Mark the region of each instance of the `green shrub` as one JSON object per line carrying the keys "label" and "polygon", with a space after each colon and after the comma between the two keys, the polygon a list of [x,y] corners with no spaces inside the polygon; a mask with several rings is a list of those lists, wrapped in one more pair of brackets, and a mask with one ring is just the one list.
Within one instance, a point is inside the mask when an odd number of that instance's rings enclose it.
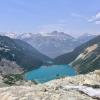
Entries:
{"label": "green shrub", "polygon": [[3,78],[4,83],[9,84],[7,85],[12,85],[16,84],[17,81],[23,80],[23,75],[21,74],[11,74],[7,75],[4,75]]}

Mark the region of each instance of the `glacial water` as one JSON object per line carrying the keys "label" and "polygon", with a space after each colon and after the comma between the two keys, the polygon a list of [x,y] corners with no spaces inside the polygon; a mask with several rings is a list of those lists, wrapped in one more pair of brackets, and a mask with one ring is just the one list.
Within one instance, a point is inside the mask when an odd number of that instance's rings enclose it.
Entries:
{"label": "glacial water", "polygon": [[35,70],[33,70],[29,72],[28,71],[25,75],[25,79],[28,80],[33,80],[39,83],[43,83],[48,81],[62,77],[69,76],[75,76],[76,74],[75,70],[70,66],[68,65],[53,65],[51,66],[42,66],[39,68]]}

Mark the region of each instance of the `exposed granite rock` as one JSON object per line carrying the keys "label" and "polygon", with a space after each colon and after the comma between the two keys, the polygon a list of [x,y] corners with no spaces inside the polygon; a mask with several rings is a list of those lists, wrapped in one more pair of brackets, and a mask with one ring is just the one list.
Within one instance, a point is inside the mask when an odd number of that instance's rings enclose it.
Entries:
{"label": "exposed granite rock", "polygon": [[[98,100],[96,99],[100,100],[100,98],[98,97],[90,96],[85,93],[83,93],[77,89],[68,89],[70,88],[65,89],[62,87],[71,87],[71,86],[75,88],[76,86],[80,87],[78,86],[83,86],[88,84],[91,89],[93,87],[90,87],[94,85],[98,86],[100,85],[100,70],[93,72],[86,75],[80,75],[73,77],[68,77],[55,80],[53,80],[49,82],[42,84],[35,85],[33,84],[26,85],[20,86],[16,86],[6,87],[0,88],[0,99],[3,100]],[[85,87],[87,87],[86,85]],[[99,87],[98,88],[100,89]]]}
{"label": "exposed granite rock", "polygon": [[4,74],[2,75],[15,74],[20,74],[24,72],[22,68],[17,64],[16,63],[16,62],[4,59],[1,59],[0,64],[0,73]]}

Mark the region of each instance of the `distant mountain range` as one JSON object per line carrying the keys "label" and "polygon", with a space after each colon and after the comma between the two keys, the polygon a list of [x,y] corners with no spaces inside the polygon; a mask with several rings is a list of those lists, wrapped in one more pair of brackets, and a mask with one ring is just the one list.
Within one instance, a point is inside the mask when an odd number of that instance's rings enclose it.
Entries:
{"label": "distant mountain range", "polygon": [[0,36],[6,36],[14,39],[17,38],[17,37],[19,34],[12,32],[0,32]]}
{"label": "distant mountain range", "polygon": [[87,42],[83,44],[78,47],[73,51],[69,53],[62,55],[56,58],[55,57],[55,62],[58,64],[66,64],[64,63],[68,64],[70,63],[77,71],[80,75],[81,74],[96,70],[96,69],[100,69],[100,35]]}
{"label": "distant mountain range", "polygon": [[94,35],[92,35],[86,34],[82,36],[81,36],[78,38],[77,39],[63,32],[54,31],[50,33],[42,33],[44,34],[37,33],[39,34],[26,33],[19,35],[17,38],[25,41],[31,45],[42,53],[52,58],[54,58],[62,54],[70,52],[75,48],[81,44],[85,42],[86,42],[96,36]]}
{"label": "distant mountain range", "polygon": [[73,37],[62,32],[59,32],[55,31],[51,33],[39,34],[23,34],[20,36],[18,38],[25,41],[30,44],[42,53],[52,58],[53,58],[64,53],[69,52],[73,50],[77,44],[76,40],[75,42]]}
{"label": "distant mountain range", "polygon": [[88,34],[90,33],[86,33],[77,38],[78,39],[76,40],[81,42],[81,44],[87,42],[97,36],[98,35]]}
{"label": "distant mountain range", "polygon": [[[51,33],[39,34],[35,34],[29,33],[18,35],[19,36],[15,35],[9,34],[6,36],[6,34],[0,34],[5,36],[0,36],[0,73],[10,73],[11,69],[13,69],[12,73],[19,73],[23,71],[28,71],[39,67],[43,65],[54,64],[70,64],[76,69],[78,73],[86,73],[100,68],[100,36],[86,34],[76,39],[69,35],[63,32],[59,32],[55,31]],[[47,56],[43,55],[45,54],[50,56],[50,57],[54,57],[60,54],[64,53],[65,52],[70,52],[59,56],[52,60],[52,59]],[[15,37],[17,39],[11,39]],[[8,38],[11,37],[12,35],[12,38]],[[27,42],[24,42],[25,40]],[[42,53],[39,52],[41,51]],[[22,41],[23,39],[24,41]],[[43,52],[44,54],[42,54]],[[10,37],[7,37],[8,36]]]}
{"label": "distant mountain range", "polygon": [[4,32],[2,33],[1,31],[0,35],[8,36],[9,37],[19,39],[24,41],[28,43],[38,50],[40,52],[45,55],[50,56],[48,57],[54,58],[65,53],[71,52],[73,50],[78,46],[86,42],[95,37],[96,37],[96,35],[86,34],[83,35],[77,38],[75,38],[63,32],[54,31],[50,33],[40,33],[36,34],[30,33],[21,33],[19,34],[11,32],[13,33],[4,33]]}
{"label": "distant mountain range", "polygon": [[89,34],[87,33],[77,38],[75,38],[71,36],[66,33],[62,32],[54,31],[50,33],[39,33],[35,34],[31,33],[20,33],[18,34],[13,32],[9,33],[7,33],[1,32],[0,35],[5,36],[7,36],[11,38],[18,39],[22,40],[26,42],[35,48],[40,52],[45,55],[50,56],[48,57],[54,58],[61,55],[72,51],[78,46],[90,40],[95,37],[97,36],[95,35]]}
{"label": "distant mountain range", "polygon": [[[20,68],[18,69],[23,69],[25,71],[31,70],[36,68],[44,64],[49,64],[47,63],[51,61],[51,59],[50,58],[44,55],[37,51],[37,50],[27,43],[17,39],[12,39],[8,37],[4,36],[0,36],[0,71],[4,70],[3,69],[2,67],[4,67],[5,70],[7,68],[8,69],[8,67],[5,66],[9,66],[10,69],[11,66],[12,70],[8,70],[10,71],[11,71],[16,67],[17,69],[19,65]],[[6,72],[8,73],[10,72]]]}

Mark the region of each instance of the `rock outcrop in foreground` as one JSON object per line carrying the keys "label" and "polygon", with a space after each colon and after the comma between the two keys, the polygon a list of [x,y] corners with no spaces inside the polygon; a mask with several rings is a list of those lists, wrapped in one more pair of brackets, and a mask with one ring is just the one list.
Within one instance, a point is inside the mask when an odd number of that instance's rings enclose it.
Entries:
{"label": "rock outcrop in foreground", "polygon": [[44,84],[37,84],[39,85],[29,84],[21,86],[2,87],[0,89],[0,100],[100,100],[100,70],[97,71],[93,72],[92,72],[86,75],[80,75],[73,77],[68,77],[55,80],[48,82]]}

